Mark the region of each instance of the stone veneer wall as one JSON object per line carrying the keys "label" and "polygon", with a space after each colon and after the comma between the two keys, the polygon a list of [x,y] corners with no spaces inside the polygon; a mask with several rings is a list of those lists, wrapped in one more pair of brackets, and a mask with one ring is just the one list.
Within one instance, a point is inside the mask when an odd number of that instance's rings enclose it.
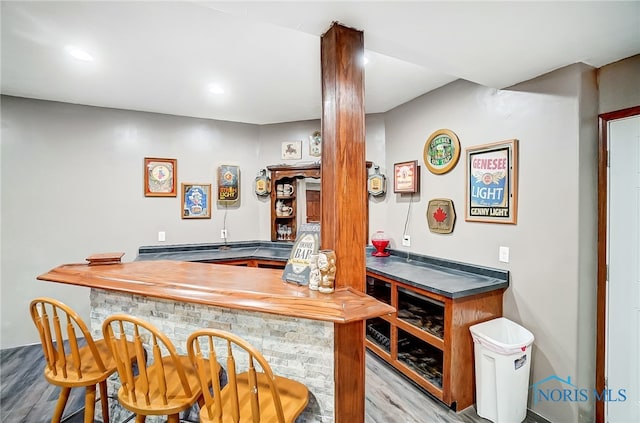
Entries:
{"label": "stone veneer wall", "polygon": [[[91,288],[91,329],[95,337],[102,337],[102,324],[108,315],[119,313],[125,313],[144,319],[157,327],[171,339],[179,352],[186,354],[186,339],[195,329],[214,328],[229,331],[245,339],[262,352],[276,374],[298,380],[307,386],[310,393],[309,404],[297,422],[334,422],[334,331],[332,323],[256,312],[229,309],[190,303],[182,303],[142,296]],[[131,413],[122,409],[116,401],[110,401],[111,421],[122,421]],[[119,385],[117,377],[113,377],[109,382],[109,396],[116,398]],[[166,417],[159,418],[149,417],[147,423],[165,421]],[[101,417],[99,407],[96,407],[97,419]],[[189,418],[194,415],[193,410]]]}

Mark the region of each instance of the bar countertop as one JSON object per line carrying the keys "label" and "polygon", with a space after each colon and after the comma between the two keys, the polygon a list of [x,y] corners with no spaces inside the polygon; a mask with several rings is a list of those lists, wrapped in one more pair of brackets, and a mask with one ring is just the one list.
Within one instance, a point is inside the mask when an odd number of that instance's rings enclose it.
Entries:
{"label": "bar countertop", "polygon": [[385,315],[395,312],[394,308],[360,292],[350,289],[339,289],[331,294],[323,294],[305,287],[283,282],[281,278],[282,270],[231,266],[220,264],[165,260],[157,260],[103,265],[73,264],[61,265],[37,277],[41,280],[128,293],[165,299],[260,312],[338,323],[348,323]]}

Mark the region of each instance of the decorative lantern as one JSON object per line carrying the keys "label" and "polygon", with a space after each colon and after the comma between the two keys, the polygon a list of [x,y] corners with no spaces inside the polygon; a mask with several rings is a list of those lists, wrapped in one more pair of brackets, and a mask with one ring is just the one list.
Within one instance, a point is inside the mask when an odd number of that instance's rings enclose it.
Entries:
{"label": "decorative lantern", "polygon": [[271,180],[269,176],[267,176],[267,169],[261,169],[258,174],[258,175],[255,179],[255,191],[256,195],[261,196],[269,196],[271,189]]}
{"label": "decorative lantern", "polygon": [[374,166],[374,173],[368,177],[368,193],[373,196],[381,196],[385,194],[386,190],[386,177],[382,174],[380,174],[379,170],[379,166]]}

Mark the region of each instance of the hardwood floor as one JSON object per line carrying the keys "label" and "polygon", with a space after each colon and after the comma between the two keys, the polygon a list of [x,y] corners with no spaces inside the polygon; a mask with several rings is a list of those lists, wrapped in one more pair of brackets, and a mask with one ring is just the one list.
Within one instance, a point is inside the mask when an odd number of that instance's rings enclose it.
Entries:
{"label": "hardwood floor", "polygon": [[[473,406],[459,413],[455,413],[438,401],[433,399],[404,378],[371,353],[367,353],[366,394],[366,423],[482,423],[490,421],[477,416]],[[40,344],[0,350],[0,421],[15,423],[49,423],[60,389],[49,384],[43,377],[44,360]],[[83,423],[84,389],[73,389],[65,410],[65,417],[70,417],[66,423]],[[524,423],[548,423],[547,421],[529,414]],[[78,414],[73,414],[74,410],[80,410]]]}

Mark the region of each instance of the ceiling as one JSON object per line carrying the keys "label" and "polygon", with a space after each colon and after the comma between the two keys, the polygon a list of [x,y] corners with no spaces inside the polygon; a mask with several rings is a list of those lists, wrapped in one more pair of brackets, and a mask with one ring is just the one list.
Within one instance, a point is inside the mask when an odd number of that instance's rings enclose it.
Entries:
{"label": "ceiling", "polygon": [[[137,1],[15,2],[1,1],[1,90],[2,94],[82,104],[258,124],[315,119],[321,117],[320,37],[334,21],[364,31],[365,54],[369,60],[365,68],[366,113],[383,112],[459,78],[500,89],[580,61],[596,68],[640,53],[640,2],[482,2],[403,2],[391,1],[361,2],[277,2]],[[78,61],[65,52],[66,45],[79,47],[93,55],[93,62]],[[213,94],[207,89],[213,82],[225,88],[224,94]]]}

